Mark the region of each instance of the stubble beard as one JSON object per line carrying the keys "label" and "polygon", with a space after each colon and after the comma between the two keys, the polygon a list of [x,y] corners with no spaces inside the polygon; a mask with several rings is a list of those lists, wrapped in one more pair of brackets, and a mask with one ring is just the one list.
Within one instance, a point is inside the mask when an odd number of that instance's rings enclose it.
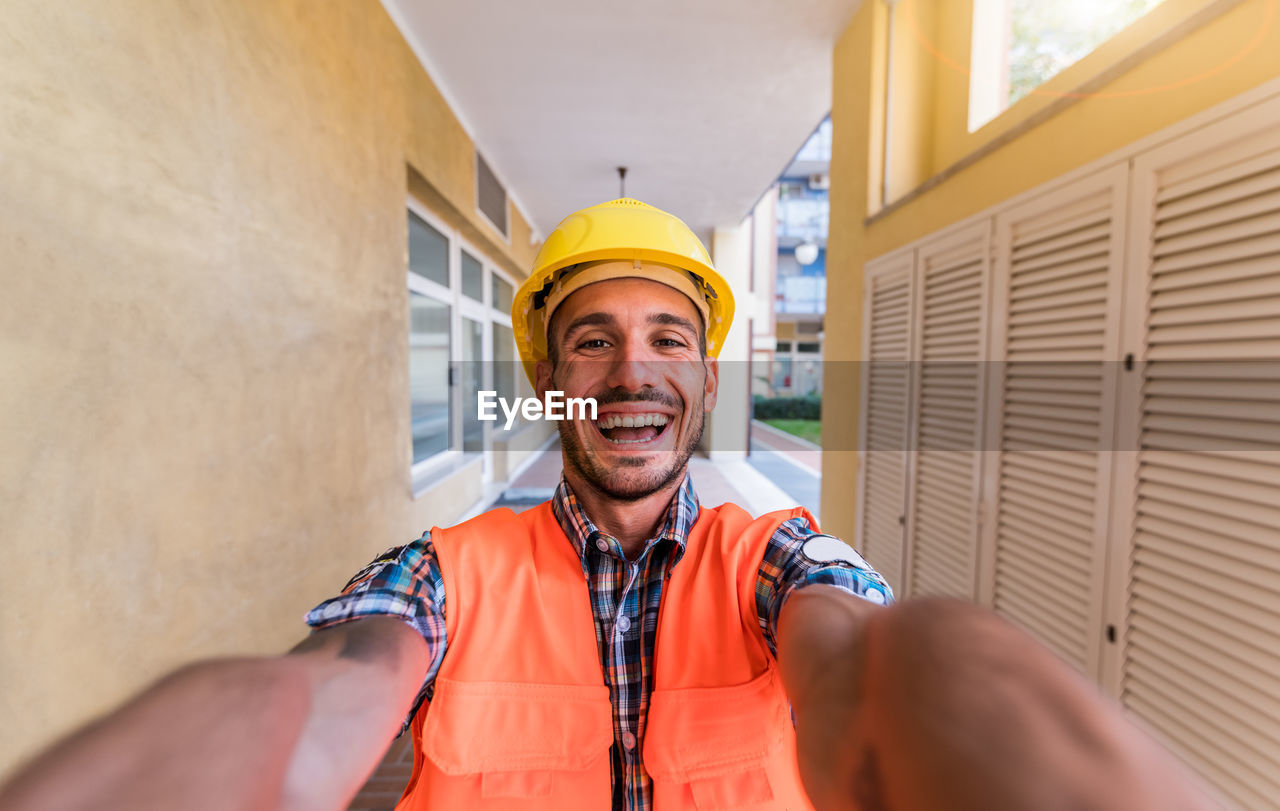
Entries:
{"label": "stubble beard", "polygon": [[684,475],[688,462],[701,440],[705,424],[705,414],[701,398],[692,406],[692,417],[697,424],[691,424],[689,433],[683,445],[671,451],[659,453],[668,457],[671,464],[647,471],[636,470],[645,466],[647,460],[630,456],[613,456],[611,463],[604,463],[583,446],[570,421],[561,421],[558,426],[566,465],[590,486],[607,497],[621,502],[636,502],[664,489]]}

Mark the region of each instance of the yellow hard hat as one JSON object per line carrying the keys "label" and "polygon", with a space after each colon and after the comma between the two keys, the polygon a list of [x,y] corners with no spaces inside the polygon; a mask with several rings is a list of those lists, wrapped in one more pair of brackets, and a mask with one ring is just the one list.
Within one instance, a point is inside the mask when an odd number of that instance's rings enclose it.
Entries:
{"label": "yellow hard hat", "polygon": [[622,198],[583,209],[568,216],[547,236],[534,262],[533,270],[516,293],[512,308],[513,331],[527,377],[535,384],[535,363],[547,358],[546,331],[550,313],[570,292],[594,281],[633,276],[662,282],[688,295],[704,318],[708,356],[718,356],[733,318],[735,304],[729,285],[715,269],[703,244],[684,222],[667,212],[631,198]]}

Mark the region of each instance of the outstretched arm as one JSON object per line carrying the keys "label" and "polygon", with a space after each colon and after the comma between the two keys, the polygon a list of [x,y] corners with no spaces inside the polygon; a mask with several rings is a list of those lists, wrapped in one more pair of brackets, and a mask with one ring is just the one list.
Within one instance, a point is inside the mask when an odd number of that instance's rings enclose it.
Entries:
{"label": "outstretched arm", "polygon": [[816,586],[794,593],[782,609],[778,635],[779,667],[795,712],[800,774],[815,808],[910,811],[917,809],[1084,808],[1135,811],[1168,811],[1215,808],[1181,766],[1046,649],[994,614],[957,601],[911,600],[889,607],[874,606],[833,588]]}
{"label": "outstretched arm", "polygon": [[417,694],[428,666],[427,644],[415,630],[397,619],[380,617],[358,620],[312,635],[284,657],[213,660],[185,667],[162,680],[108,716],[74,733],[30,763],[0,790],[0,807],[10,811],[129,810],[143,808],[221,809],[340,809],[353,796],[376,764]]}

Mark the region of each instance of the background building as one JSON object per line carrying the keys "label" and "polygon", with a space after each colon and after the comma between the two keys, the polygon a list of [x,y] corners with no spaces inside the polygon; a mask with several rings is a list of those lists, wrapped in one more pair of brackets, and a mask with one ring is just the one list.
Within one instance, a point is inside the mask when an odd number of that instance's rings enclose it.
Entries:
{"label": "background building", "polygon": [[775,291],[773,302],[773,334],[757,339],[757,361],[762,369],[768,369],[767,380],[758,378],[756,392],[768,396],[821,395],[822,386],[822,349],[823,321],[826,311],[826,246],[829,223],[829,171],[832,135],[831,122],[827,117],[806,141],[772,189],[777,220],[776,247],[770,280]]}

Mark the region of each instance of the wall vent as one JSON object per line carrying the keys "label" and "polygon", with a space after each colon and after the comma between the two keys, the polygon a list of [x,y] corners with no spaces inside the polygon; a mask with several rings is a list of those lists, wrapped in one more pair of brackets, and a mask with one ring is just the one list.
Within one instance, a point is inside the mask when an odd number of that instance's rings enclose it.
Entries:
{"label": "wall vent", "polygon": [[478,150],[476,150],[476,168],[477,208],[503,236],[508,236],[507,193],[495,174]]}

